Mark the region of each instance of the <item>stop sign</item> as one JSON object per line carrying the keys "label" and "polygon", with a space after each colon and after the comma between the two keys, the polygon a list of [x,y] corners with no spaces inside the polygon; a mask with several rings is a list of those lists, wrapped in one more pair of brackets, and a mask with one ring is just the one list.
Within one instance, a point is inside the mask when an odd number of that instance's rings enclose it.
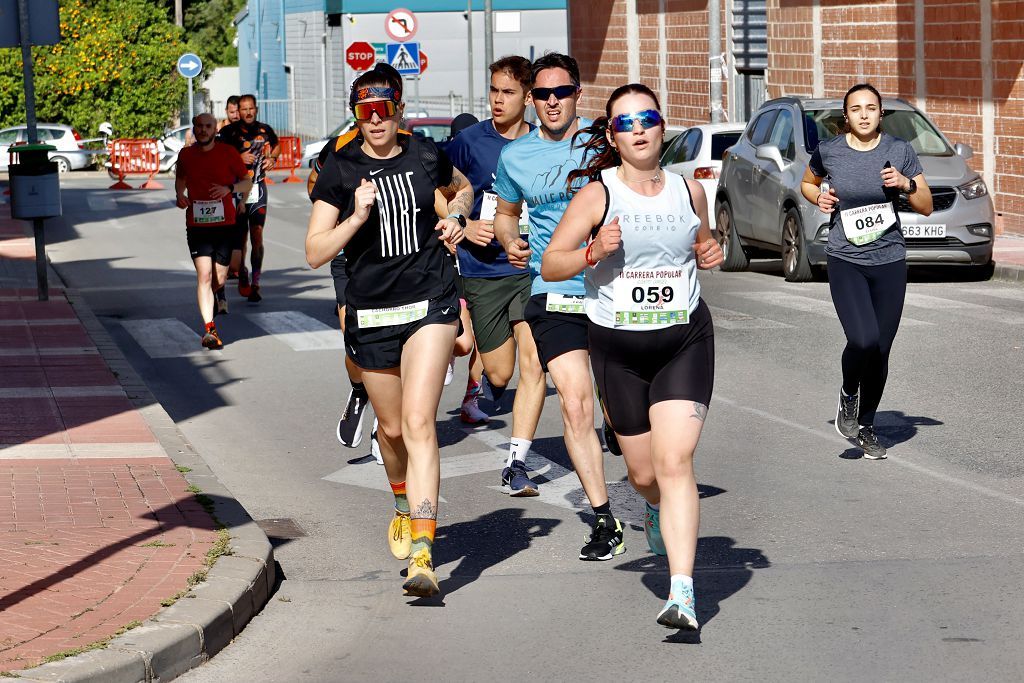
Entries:
{"label": "stop sign", "polygon": [[374,47],[368,42],[362,41],[358,41],[350,44],[345,53],[346,62],[353,70],[360,71],[369,70],[376,63],[376,55]]}

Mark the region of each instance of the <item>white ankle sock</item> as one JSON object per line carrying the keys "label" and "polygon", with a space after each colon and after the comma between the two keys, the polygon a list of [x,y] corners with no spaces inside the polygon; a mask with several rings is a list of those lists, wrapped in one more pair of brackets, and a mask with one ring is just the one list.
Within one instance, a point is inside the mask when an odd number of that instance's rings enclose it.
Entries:
{"label": "white ankle sock", "polygon": [[670,590],[672,590],[678,585],[687,588],[691,591],[693,590],[693,581],[692,577],[679,574],[671,575],[671,581],[670,579],[671,586]]}
{"label": "white ankle sock", "polygon": [[509,452],[505,466],[510,467],[514,459],[525,463],[526,457],[532,444],[532,440],[513,437],[510,441],[510,445]]}

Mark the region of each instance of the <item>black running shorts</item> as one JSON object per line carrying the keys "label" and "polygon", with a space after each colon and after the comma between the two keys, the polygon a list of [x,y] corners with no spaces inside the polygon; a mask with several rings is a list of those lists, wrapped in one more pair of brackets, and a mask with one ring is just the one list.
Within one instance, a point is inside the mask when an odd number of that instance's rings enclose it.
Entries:
{"label": "black running shorts", "polygon": [[404,324],[360,329],[358,323],[358,311],[352,306],[346,306],[345,325],[345,341],[348,354],[352,361],[362,368],[370,370],[387,369],[397,367],[401,364],[403,346],[415,332],[426,325],[451,323],[459,320],[460,312],[460,301],[457,293],[453,287],[445,294],[429,301],[427,315],[422,319]]}
{"label": "black running shorts", "polygon": [[583,314],[552,312],[546,311],[547,294],[538,294],[530,297],[525,309],[524,318],[529,325],[537,347],[543,371],[548,373],[548,363],[555,358],[569,351],[588,349],[588,318]]}
{"label": "black running shorts", "polygon": [[701,300],[690,317],[690,323],[652,331],[617,330],[589,323],[590,357],[596,381],[615,433],[625,436],[642,434],[650,430],[649,407],[656,403],[669,400],[687,400],[709,405],[712,395],[714,376],[714,336],[712,319],[706,305]]}
{"label": "black running shorts", "polygon": [[230,262],[236,229],[233,225],[224,227],[210,227],[190,228],[186,229],[188,247],[192,258],[203,257],[209,257],[216,263],[226,267]]}

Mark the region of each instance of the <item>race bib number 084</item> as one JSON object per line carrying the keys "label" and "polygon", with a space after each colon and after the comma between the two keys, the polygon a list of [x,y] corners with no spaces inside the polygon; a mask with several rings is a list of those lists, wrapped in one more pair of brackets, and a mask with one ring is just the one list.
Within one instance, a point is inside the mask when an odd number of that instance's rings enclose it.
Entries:
{"label": "race bib number 084", "polygon": [[891,203],[887,202],[844,210],[840,212],[843,227],[848,241],[856,245],[863,245],[876,241],[892,226],[896,223],[896,216]]}
{"label": "race bib number 084", "polygon": [[614,299],[615,325],[667,325],[688,323],[689,286],[683,269],[649,270],[636,270],[624,269],[615,280],[613,293]]}

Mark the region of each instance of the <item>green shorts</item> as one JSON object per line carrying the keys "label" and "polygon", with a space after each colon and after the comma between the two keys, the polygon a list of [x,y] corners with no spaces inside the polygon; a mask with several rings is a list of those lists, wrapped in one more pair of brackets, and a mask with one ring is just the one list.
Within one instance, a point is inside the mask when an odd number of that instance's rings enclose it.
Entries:
{"label": "green shorts", "polygon": [[466,299],[474,329],[474,334],[479,352],[487,353],[495,350],[504,344],[512,335],[512,323],[524,320],[524,311],[530,297],[532,278],[528,272],[499,278],[481,278],[467,277],[463,278]]}

